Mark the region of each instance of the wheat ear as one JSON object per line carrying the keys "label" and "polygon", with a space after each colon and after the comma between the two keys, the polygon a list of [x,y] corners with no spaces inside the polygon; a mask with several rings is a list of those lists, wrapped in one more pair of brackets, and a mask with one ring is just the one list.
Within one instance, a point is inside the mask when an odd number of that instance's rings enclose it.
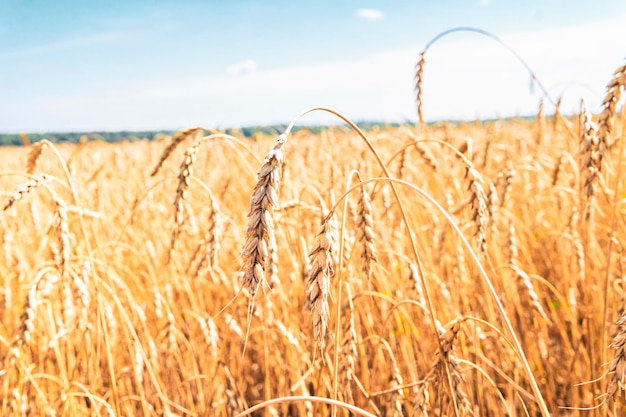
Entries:
{"label": "wheat ear", "polygon": [[416,84],[415,82],[416,97],[417,109],[419,121],[421,125],[425,125],[425,120],[423,114],[423,110],[422,93],[423,77],[423,73],[425,62],[425,51],[422,51],[418,62],[416,66],[416,72],[415,76]]}
{"label": "wheat ear", "polygon": [[[452,322],[450,328],[446,330],[438,324],[442,351],[437,351],[436,356],[430,370],[418,388],[417,393],[413,402],[413,417],[427,417],[431,402],[429,388],[431,385],[435,385],[434,393],[445,393],[448,391],[440,389],[441,385],[448,380],[446,366],[450,372],[449,376],[454,398],[449,398],[452,403],[447,405],[449,409],[452,405],[455,409],[445,415],[470,416],[475,416],[472,407],[462,386],[464,381],[463,377],[460,371],[460,365],[454,354],[454,342],[462,327],[465,318],[458,318]],[[434,402],[438,402],[443,406],[443,399],[438,399]]]}
{"label": "wheat ear", "polygon": [[26,173],[33,174],[37,166],[43,152],[48,145],[50,143],[46,140],[42,140],[34,144],[28,153]]}
{"label": "wheat ear", "polygon": [[471,192],[470,202],[471,210],[471,218],[475,225],[474,236],[478,244],[479,249],[482,253],[486,253],[487,249],[487,227],[489,220],[487,205],[487,198],[483,186],[483,181],[477,170],[467,160],[466,176],[469,180],[469,186],[468,188]]}
{"label": "wheat ear", "polygon": [[363,186],[359,188],[359,195],[356,219],[355,218],[357,234],[356,239],[360,245],[361,257],[363,274],[369,279],[372,272],[372,264],[378,261],[377,252],[375,244],[375,236],[373,230],[372,208],[369,195]]}
{"label": "wheat ear", "polygon": [[559,119],[566,121],[561,113],[561,108],[563,97],[564,96],[560,96],[557,101],[555,106],[555,110],[553,118],[553,133],[557,133],[559,125],[558,123]]}
{"label": "wheat ear", "polygon": [[330,277],[334,274],[333,265],[333,250],[332,223],[331,218],[333,213],[331,212],[323,221],[314,240],[313,246],[309,254],[309,272],[306,281],[306,289],[307,303],[313,319],[314,333],[314,338],[322,351],[325,346],[325,339],[329,316],[328,292],[330,285]]}
{"label": "wheat ear", "polygon": [[524,310],[528,310],[528,307],[532,307],[546,322],[550,321],[547,315],[534,288],[533,284],[528,274],[521,269],[519,265],[518,258],[519,251],[515,228],[513,224],[510,224],[509,229],[508,243],[509,253],[509,265],[515,275],[517,285],[520,295],[520,299]]}
{"label": "wheat ear", "polygon": [[626,63],[615,71],[613,78],[607,87],[607,93],[602,105],[602,111],[600,115],[598,124],[599,156],[601,163],[606,151],[610,145],[609,143],[615,127],[615,123],[614,119],[617,111],[617,105],[621,99],[622,91],[626,85]]}
{"label": "wheat ear", "polygon": [[611,348],[615,350],[614,356],[609,366],[607,373],[611,378],[607,387],[607,397],[609,401],[615,401],[618,396],[623,396],[623,393],[626,392],[626,314],[623,314],[617,321],[616,323],[618,330],[610,346]]}
{"label": "wheat ear", "polygon": [[513,180],[516,174],[515,168],[513,164],[509,162],[503,172],[498,175],[498,179],[502,181],[502,188],[500,198],[500,207],[504,207],[511,193],[512,188]]}
{"label": "wheat ear", "polygon": [[174,204],[175,212],[170,243],[169,257],[171,258],[175,247],[175,244],[184,221],[184,202],[187,198],[188,191],[193,173],[194,165],[196,158],[199,144],[195,144],[187,149],[180,167],[178,178],[178,184]]}
{"label": "wheat ear", "polygon": [[420,155],[427,165],[431,167],[435,173],[439,173],[439,163],[437,159],[426,145],[420,142],[418,142],[415,147]]}
{"label": "wheat ear", "polygon": [[[385,409],[385,417],[403,417],[404,415],[402,403],[404,399],[404,391],[401,389],[397,389],[392,392],[388,401],[387,406]],[[392,388],[396,388],[403,385],[403,379],[398,368],[394,362],[392,372],[390,380],[390,384]]]}
{"label": "wheat ear", "polygon": [[538,148],[541,145],[543,141],[545,127],[544,106],[544,101],[542,97],[539,106],[537,116],[537,129],[536,144]]}
{"label": "wheat ear", "polygon": [[175,150],[177,146],[187,138],[203,131],[203,128],[195,127],[179,131],[175,134],[170,143],[166,148],[162,154],[157,164],[149,176],[155,176],[159,171],[163,164],[167,159],[171,153]]}
{"label": "wheat ear", "polygon": [[584,102],[581,103],[582,111],[582,122],[583,124],[580,143],[582,158],[580,170],[582,179],[582,191],[585,202],[585,206],[583,211],[585,220],[588,220],[591,215],[591,203],[596,195],[598,186],[601,181],[602,155],[604,146],[599,138],[598,126],[593,120],[592,116],[586,109]]}
{"label": "wheat ear", "polygon": [[18,201],[25,197],[24,196],[40,186],[46,183],[50,179],[44,175],[42,176],[36,176],[29,180],[18,186],[13,193],[9,198],[3,209],[4,212],[14,205]]}
{"label": "wheat ear", "polygon": [[260,284],[265,282],[265,271],[269,255],[270,235],[274,233],[273,210],[280,208],[278,198],[282,167],[284,159],[282,148],[287,141],[287,135],[281,134],[276,145],[267,155],[264,163],[257,175],[258,181],[253,191],[250,204],[249,219],[246,234],[246,241],[242,250],[243,266],[243,283],[254,297]]}
{"label": "wheat ear", "polygon": [[38,275],[31,286],[24,301],[20,318],[19,334],[15,342],[15,346],[20,347],[25,347],[29,346],[32,340],[32,333],[34,329],[35,312],[38,305],[46,299],[50,294],[55,283],[59,281],[59,277],[56,273],[46,270]]}
{"label": "wheat ear", "polygon": [[345,281],[346,292],[342,315],[342,333],[341,358],[339,372],[341,376],[341,384],[346,400],[352,402],[352,388],[351,384],[355,377],[355,366],[357,358],[357,334],[355,329],[354,310],[351,291],[349,283]]}

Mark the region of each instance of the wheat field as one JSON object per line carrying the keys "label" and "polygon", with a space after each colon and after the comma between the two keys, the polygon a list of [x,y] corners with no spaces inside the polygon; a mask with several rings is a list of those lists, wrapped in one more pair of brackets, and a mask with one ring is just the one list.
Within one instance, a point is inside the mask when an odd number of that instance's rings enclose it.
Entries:
{"label": "wheat field", "polygon": [[1,280],[0,377],[3,416],[347,416],[625,416],[624,395],[626,380],[625,247],[624,121],[618,108],[626,77],[623,66],[611,78],[601,113],[546,114],[541,105],[535,120],[421,124],[360,131],[350,123],[315,134],[305,129],[274,136],[258,134],[251,139],[199,127],[180,131],[175,137],[113,144],[95,141],[55,145],[44,140],[30,147],[2,148]]}

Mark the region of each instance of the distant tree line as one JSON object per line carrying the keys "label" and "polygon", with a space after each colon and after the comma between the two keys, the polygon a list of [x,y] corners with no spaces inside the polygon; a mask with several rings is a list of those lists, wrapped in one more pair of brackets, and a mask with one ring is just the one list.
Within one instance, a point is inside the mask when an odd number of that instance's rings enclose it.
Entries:
{"label": "distant tree line", "polygon": [[[172,136],[176,131],[168,130],[158,130],[156,131],[123,131],[109,132],[105,131],[89,132],[19,133],[4,134],[0,133],[0,146],[17,146],[30,143],[34,143],[44,139],[54,143],[78,143],[82,140],[99,140],[107,142],[116,142],[124,140],[140,140],[144,139],[151,140],[163,135]],[[251,137],[258,133],[272,135],[276,135],[282,132],[286,129],[287,125],[271,125],[267,126],[259,126],[245,127],[234,129],[226,129],[225,133],[237,136]],[[376,127],[399,127],[398,123],[387,124],[376,122],[361,122],[357,125],[364,130],[370,130]],[[300,126],[294,127],[293,132],[305,129],[315,134],[319,133],[323,130],[338,126]]]}

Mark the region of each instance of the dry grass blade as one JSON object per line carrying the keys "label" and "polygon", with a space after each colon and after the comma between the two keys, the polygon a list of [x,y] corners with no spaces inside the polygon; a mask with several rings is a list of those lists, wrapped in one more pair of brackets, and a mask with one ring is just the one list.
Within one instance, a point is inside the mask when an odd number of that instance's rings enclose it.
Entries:
{"label": "dry grass blade", "polygon": [[250,203],[250,209],[248,215],[249,220],[246,232],[246,241],[242,250],[243,266],[243,283],[254,297],[260,284],[265,282],[266,267],[269,255],[269,249],[270,235],[274,233],[273,211],[279,207],[278,195],[284,157],[282,149],[287,140],[287,136],[281,135],[276,146],[267,154],[264,164],[258,173],[258,181],[253,191]]}

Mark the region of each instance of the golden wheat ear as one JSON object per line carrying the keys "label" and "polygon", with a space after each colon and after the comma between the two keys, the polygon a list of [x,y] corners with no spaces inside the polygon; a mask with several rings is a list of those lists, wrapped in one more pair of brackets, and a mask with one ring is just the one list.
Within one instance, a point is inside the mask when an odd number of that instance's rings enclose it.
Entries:
{"label": "golden wheat ear", "polygon": [[369,279],[372,273],[373,264],[379,261],[375,244],[375,237],[373,229],[373,224],[372,209],[369,195],[363,186],[359,189],[359,195],[356,219],[356,224],[357,232],[356,239],[360,247],[360,256],[362,264],[362,271],[365,277]]}
{"label": "golden wheat ear", "polygon": [[43,153],[44,149],[48,147],[49,142],[45,139],[34,144],[28,154],[26,172],[29,174],[33,174],[40,160]]}
{"label": "golden wheat ear", "polygon": [[416,102],[417,106],[418,118],[420,125],[425,125],[425,121],[423,113],[423,103],[422,99],[423,91],[423,73],[425,62],[425,50],[420,53],[420,57],[416,66],[415,80]]}
{"label": "golden wheat ear", "polygon": [[265,283],[266,268],[270,252],[271,236],[274,232],[273,211],[280,207],[278,197],[284,157],[282,148],[287,141],[287,136],[283,134],[279,138],[277,144],[267,155],[264,163],[257,175],[258,181],[252,193],[245,241],[242,252],[243,264],[243,283],[249,290],[253,298],[256,294],[259,286]]}
{"label": "golden wheat ear", "polygon": [[309,272],[306,281],[306,292],[308,308],[311,312],[313,321],[315,341],[323,352],[325,345],[326,332],[328,325],[329,313],[328,294],[330,286],[330,277],[334,274],[333,263],[333,239],[332,235],[333,231],[332,213],[324,219],[315,238],[312,248],[309,253]]}
{"label": "golden wheat ear", "polygon": [[186,139],[190,137],[194,137],[199,134],[204,130],[198,127],[194,127],[177,132],[171,140],[170,144],[166,147],[161,156],[158,162],[151,172],[150,176],[155,176],[160,170],[163,164],[174,151],[178,146],[181,143]]}
{"label": "golden wheat ear", "polygon": [[602,111],[599,117],[598,126],[598,135],[600,155],[600,161],[601,163],[608,147],[612,146],[611,137],[615,129],[615,118],[617,111],[617,106],[621,99],[623,90],[626,86],[626,63],[616,70],[612,79],[607,87],[607,92],[602,105]]}

